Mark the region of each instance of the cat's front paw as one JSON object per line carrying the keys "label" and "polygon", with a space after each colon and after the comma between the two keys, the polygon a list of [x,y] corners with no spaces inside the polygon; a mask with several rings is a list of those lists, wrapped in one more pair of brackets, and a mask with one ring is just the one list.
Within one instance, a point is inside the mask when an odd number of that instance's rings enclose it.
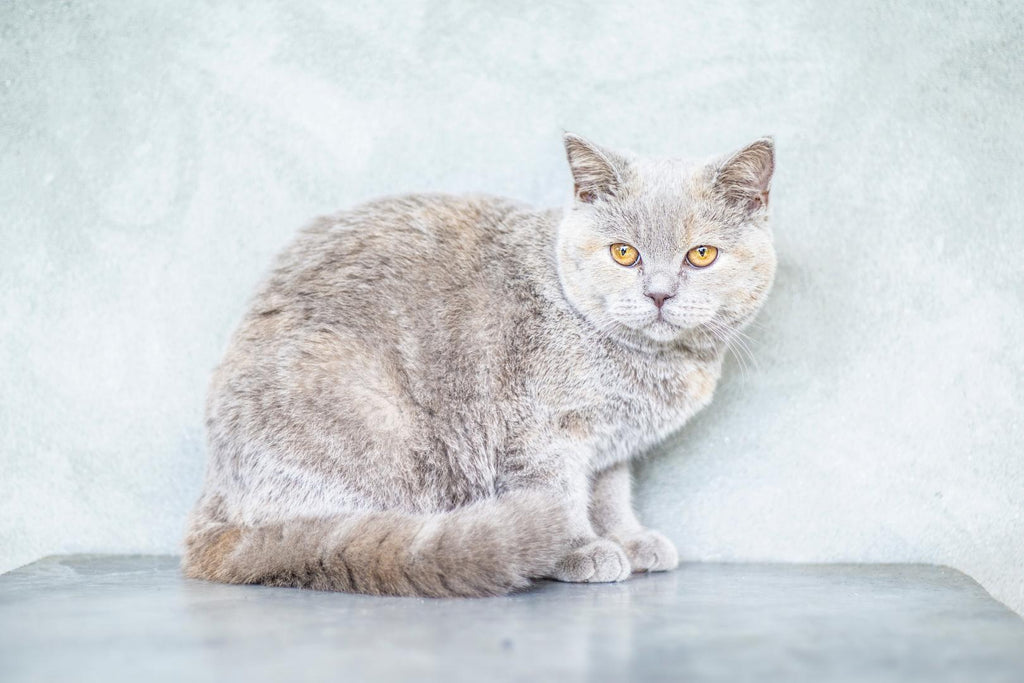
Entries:
{"label": "cat's front paw", "polygon": [[679,565],[678,553],[672,541],[659,532],[653,530],[645,529],[641,531],[616,538],[627,554],[633,572],[656,571],[665,571],[674,569]]}
{"label": "cat's front paw", "polygon": [[630,562],[624,549],[616,543],[607,539],[597,539],[570,551],[556,566],[553,576],[557,580],[567,582],[617,582],[628,578],[631,572]]}

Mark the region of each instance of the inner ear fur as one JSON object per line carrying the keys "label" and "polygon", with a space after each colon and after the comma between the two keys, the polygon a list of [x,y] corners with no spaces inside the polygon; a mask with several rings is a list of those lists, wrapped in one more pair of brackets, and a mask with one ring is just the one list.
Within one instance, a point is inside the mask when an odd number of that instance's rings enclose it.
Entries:
{"label": "inner ear fur", "polygon": [[716,175],[714,184],[717,191],[728,200],[741,206],[745,211],[752,212],[768,208],[771,182],[774,170],[774,142],[772,137],[766,136],[755,141],[729,157],[720,167]]}
{"label": "inner ear fur", "polygon": [[564,141],[567,156],[574,183],[574,195],[578,202],[591,203],[603,198],[615,196],[622,186],[621,170],[626,162],[621,157],[590,142],[579,136],[565,132]]}

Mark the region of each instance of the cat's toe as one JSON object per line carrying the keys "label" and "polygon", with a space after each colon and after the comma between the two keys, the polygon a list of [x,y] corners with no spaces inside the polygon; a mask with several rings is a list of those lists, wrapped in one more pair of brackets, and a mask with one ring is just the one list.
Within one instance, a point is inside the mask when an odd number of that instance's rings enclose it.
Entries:
{"label": "cat's toe", "polygon": [[607,539],[598,539],[571,551],[557,564],[553,578],[568,582],[612,582],[621,581],[629,577],[631,570],[630,562],[623,548],[616,543]]}
{"label": "cat's toe", "polygon": [[656,571],[664,571],[675,569],[679,562],[677,550],[672,542],[660,532],[652,530],[645,530],[618,539],[627,554],[633,572]]}

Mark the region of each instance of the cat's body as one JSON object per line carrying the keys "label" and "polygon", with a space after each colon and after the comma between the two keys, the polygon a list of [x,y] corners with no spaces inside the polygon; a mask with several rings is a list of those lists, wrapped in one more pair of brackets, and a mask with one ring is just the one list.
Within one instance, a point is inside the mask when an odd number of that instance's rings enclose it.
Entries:
{"label": "cat's body", "polygon": [[[287,250],[252,305],[212,383],[208,407],[210,461],[204,494],[193,514],[186,543],[185,572],[202,578],[390,594],[479,595],[506,592],[541,576],[583,581],[623,580],[632,570],[669,569],[678,561],[670,541],[641,527],[630,510],[628,462],[657,443],[710,401],[720,370],[726,324],[687,327],[689,319],[715,308],[705,295],[670,317],[671,303],[650,298],[685,262],[662,268],[682,245],[679,233],[707,231],[707,221],[743,221],[729,229],[762,232],[765,238],[716,237],[725,255],[763,248],[764,258],[749,267],[754,276],[734,329],[754,315],[771,281],[775,263],[762,205],[729,214],[730,198],[699,202],[726,167],[682,177],[673,202],[671,188],[652,188],[642,166],[567,138],[577,189],[574,205],[564,215],[485,197],[412,196],[382,200],[314,223]],[[642,268],[598,265],[597,278],[634,278],[642,291],[626,301],[658,312],[657,322],[611,311],[622,303],[601,292],[586,261],[626,236],[648,254]],[[627,210],[631,193],[663,210],[639,212],[646,222],[614,240],[597,221]],[[588,175],[589,153],[615,173],[613,178]],[[625,324],[615,326],[602,317],[607,309]]]}

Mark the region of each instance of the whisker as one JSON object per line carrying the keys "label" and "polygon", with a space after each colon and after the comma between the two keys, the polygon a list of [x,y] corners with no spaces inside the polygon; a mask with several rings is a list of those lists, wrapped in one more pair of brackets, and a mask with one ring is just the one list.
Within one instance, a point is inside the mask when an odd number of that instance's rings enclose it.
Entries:
{"label": "whisker", "polygon": [[760,370],[756,357],[748,342],[751,338],[738,329],[730,329],[718,321],[712,320],[706,324],[715,338],[724,343],[727,350],[731,351],[740,368],[743,379],[747,379],[752,367],[756,370]]}

